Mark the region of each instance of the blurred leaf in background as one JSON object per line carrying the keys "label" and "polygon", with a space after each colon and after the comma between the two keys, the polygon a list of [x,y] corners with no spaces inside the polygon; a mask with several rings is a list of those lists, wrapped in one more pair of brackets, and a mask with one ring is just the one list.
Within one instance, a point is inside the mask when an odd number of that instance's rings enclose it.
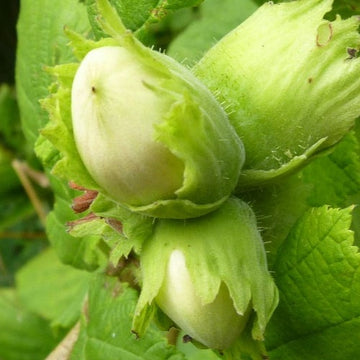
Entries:
{"label": "blurred leaf in background", "polygon": [[[220,1],[216,0],[206,0],[198,10],[196,19],[181,33],[176,37],[169,47],[167,54],[173,57],[177,60],[191,66],[202,57],[205,52],[226,34],[240,24],[257,9],[257,5],[251,0],[224,0]],[[172,20],[176,25],[176,14]]]}

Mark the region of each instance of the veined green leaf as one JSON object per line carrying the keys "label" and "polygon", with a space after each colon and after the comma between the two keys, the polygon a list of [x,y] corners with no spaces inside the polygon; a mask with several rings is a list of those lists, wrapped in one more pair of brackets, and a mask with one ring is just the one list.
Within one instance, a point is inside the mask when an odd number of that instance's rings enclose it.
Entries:
{"label": "veined green leaf", "polygon": [[137,299],[137,292],[121,283],[115,278],[98,275],[90,284],[88,304],[88,309],[82,321],[81,329],[79,339],[74,348],[70,360],[94,360],[115,359],[138,360],[185,360],[184,355],[177,351],[175,347],[167,345],[162,333],[153,328],[143,337],[138,340],[131,332],[132,315],[134,311]]}
{"label": "veined green leaf", "polygon": [[350,206],[349,197],[354,195],[360,192],[360,158],[359,160],[360,148],[359,143],[353,131],[345,137],[335,148],[333,152],[326,156],[323,156],[315,160],[303,170],[304,179],[305,183],[311,184],[312,190],[308,198],[309,205],[316,206],[327,205],[343,207]]}
{"label": "veined green leaf", "polygon": [[[3,83],[0,87],[0,129],[1,143],[2,147],[6,148],[13,151],[21,152],[24,146],[24,141],[20,126],[19,111],[16,99],[15,90]],[[1,160],[1,154],[0,157]]]}
{"label": "veined green leaf", "polygon": [[360,329],[360,302],[359,295],[360,255],[357,248],[353,246],[353,234],[350,230],[352,208],[342,209],[333,209],[326,207],[312,209],[305,214],[293,229],[279,252],[275,266],[275,277],[280,293],[280,303],[269,325],[267,336],[267,346],[272,360],[316,360],[330,358],[334,360],[339,360],[356,358],[360,350],[358,336]]}
{"label": "veined green leaf", "polygon": [[81,33],[86,33],[90,31],[85,5],[76,0],[55,0],[51,1],[43,0],[34,1],[28,0],[22,0],[18,25],[18,42],[16,72],[16,86],[22,124],[25,135],[30,144],[33,145],[38,136],[39,130],[48,122],[48,115],[40,106],[39,100],[48,95],[48,87],[53,81],[51,76],[43,70],[45,66],[51,66],[71,61],[74,57],[70,48],[66,46],[68,40],[63,32],[65,24]]}
{"label": "veined green leaf", "polygon": [[[110,0],[110,3],[113,5],[125,26],[127,28],[136,33],[137,37],[143,40],[148,34],[150,25],[158,22],[166,16],[171,11],[183,8],[197,5],[204,0],[142,0],[138,1],[128,0]],[[89,19],[95,35],[99,39],[106,36],[102,29],[98,26],[97,19],[96,0],[87,0],[86,4],[88,8]]]}

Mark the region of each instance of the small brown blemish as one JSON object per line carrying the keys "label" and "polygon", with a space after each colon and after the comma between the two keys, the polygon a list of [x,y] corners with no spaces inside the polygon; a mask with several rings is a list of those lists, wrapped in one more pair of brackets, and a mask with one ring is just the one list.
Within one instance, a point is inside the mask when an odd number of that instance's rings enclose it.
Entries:
{"label": "small brown blemish", "polygon": [[121,222],[115,219],[111,218],[106,218],[105,222],[113,228],[113,229],[122,234],[123,234],[123,226]]}
{"label": "small brown blemish", "polygon": [[183,341],[183,343],[188,343],[192,341],[192,337],[191,336],[186,334],[187,335],[184,335],[182,339]]}
{"label": "small brown blemish", "polygon": [[95,86],[92,86],[91,89],[92,93],[96,93],[96,89]]}
{"label": "small brown blemish", "polygon": [[308,77],[308,82],[310,85],[313,81],[313,78],[311,77],[309,79]]}
{"label": "small brown blemish", "polygon": [[353,48],[347,48],[347,52],[349,56],[347,59],[348,60],[350,60],[356,57],[357,55],[357,49]]}
{"label": "small brown blemish", "polygon": [[69,232],[75,228],[76,226],[95,220],[100,218],[92,212],[84,217],[76,220],[67,222],[67,231]]}

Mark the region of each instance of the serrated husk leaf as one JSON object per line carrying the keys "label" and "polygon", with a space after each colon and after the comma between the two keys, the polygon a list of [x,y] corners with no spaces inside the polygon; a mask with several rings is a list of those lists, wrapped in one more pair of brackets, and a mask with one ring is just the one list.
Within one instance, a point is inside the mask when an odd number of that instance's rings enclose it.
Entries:
{"label": "serrated husk leaf", "polygon": [[[144,328],[142,322],[137,318],[157,299],[161,308],[161,296],[168,291],[163,287],[172,286],[165,280],[169,277],[168,268],[169,260],[174,252],[180,252],[184,256],[189,276],[192,282],[187,288],[191,289],[191,296],[197,300],[193,310],[199,313],[191,315],[191,305],[186,301],[188,294],[184,291],[183,298],[179,296],[179,310],[185,317],[181,320],[182,326],[189,326],[185,315],[202,318],[199,309],[211,305],[215,300],[220,292],[228,291],[236,314],[243,317],[251,308],[255,313],[250,331],[254,340],[262,340],[266,325],[277,304],[278,298],[277,290],[267,269],[265,252],[261,238],[257,229],[255,217],[248,205],[236,198],[231,198],[217,210],[212,213],[196,219],[180,220],[159,220],[155,227],[152,237],[145,243],[141,256],[141,264],[143,275],[143,286],[137,307],[134,323],[134,329],[141,332]],[[236,329],[230,330],[232,326],[217,324],[220,328],[214,340],[207,322],[206,345],[218,348],[225,344],[229,346],[229,332],[233,331],[236,337]],[[202,324],[192,320],[190,327],[198,327],[203,331]],[[196,329],[191,335],[196,339]],[[172,320],[180,322],[178,318]]]}
{"label": "serrated husk leaf", "polygon": [[359,24],[359,16],[343,20],[339,16],[333,21],[324,20],[324,16],[331,8],[332,0],[300,0],[280,4],[266,3],[245,21],[216,44],[199,62],[193,69],[195,74],[229,106],[229,118],[244,143],[247,155],[246,162],[239,179],[238,192],[248,187],[265,184],[294,171],[303,166],[319,152],[334,145],[349,131],[360,112],[360,60],[357,55],[360,47]]}
{"label": "serrated husk leaf", "polygon": [[[159,217],[183,218],[199,216],[215,209],[226,200],[235,186],[244,160],[243,146],[221,107],[205,86],[186,69],[169,57],[145,47],[123,26],[115,11],[107,1],[99,0],[97,4],[99,12],[98,20],[104,31],[111,36],[97,42],[85,39],[69,30],[66,30],[75,53],[81,63],[61,65],[50,71],[57,77],[57,84],[52,87],[52,95],[43,101],[43,106],[49,111],[51,122],[41,133],[60,151],[62,157],[53,170],[57,175],[87,188],[94,189],[134,211],[142,214]],[[122,61],[114,71],[120,79],[130,71],[134,74],[124,82],[120,80],[113,89],[112,72],[108,65],[114,66],[114,57]],[[91,67],[85,68],[82,75],[78,75],[85,61],[98,63],[96,70],[102,73],[93,75]],[[91,75],[98,79],[99,87],[91,86]],[[135,86],[122,93],[132,81]],[[77,75],[83,83],[77,83]],[[105,95],[111,92],[111,100]],[[82,84],[88,84],[83,90]],[[126,123],[127,114],[130,122]]]}

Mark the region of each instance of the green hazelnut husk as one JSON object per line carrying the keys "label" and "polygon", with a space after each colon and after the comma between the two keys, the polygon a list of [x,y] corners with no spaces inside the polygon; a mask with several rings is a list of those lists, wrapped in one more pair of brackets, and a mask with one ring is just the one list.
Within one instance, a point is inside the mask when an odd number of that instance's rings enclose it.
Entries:
{"label": "green hazelnut husk", "polygon": [[270,183],[299,169],[315,156],[332,147],[354,126],[355,119],[360,115],[360,60],[357,55],[360,47],[359,20],[356,16],[343,20],[338,16],[334,21],[324,20],[324,15],[331,10],[333,0],[300,0],[276,4],[269,2],[264,4],[251,16],[211,48],[193,69],[194,73],[228,106],[230,119],[246,149],[246,161],[236,190],[240,192],[252,187]]}
{"label": "green hazelnut husk", "polygon": [[142,289],[135,315],[134,330],[141,334],[149,320],[149,307],[155,304],[184,331],[194,339],[212,349],[224,350],[230,348],[239,340],[256,342],[263,340],[266,326],[278,302],[278,292],[267,267],[265,249],[257,227],[255,217],[249,206],[237,198],[230,198],[217,210],[200,218],[183,220],[160,219],[155,227],[153,234],[145,243],[140,256],[142,275]]}

